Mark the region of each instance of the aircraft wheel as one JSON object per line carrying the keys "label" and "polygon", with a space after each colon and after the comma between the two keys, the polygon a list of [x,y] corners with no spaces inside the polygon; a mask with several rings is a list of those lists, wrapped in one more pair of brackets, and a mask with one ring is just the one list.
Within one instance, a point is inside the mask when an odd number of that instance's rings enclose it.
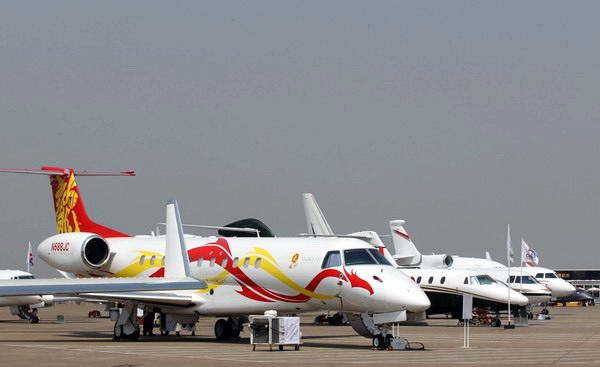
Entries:
{"label": "aircraft wheel", "polygon": [[117,324],[117,322],[115,322],[113,340],[118,341],[123,337],[123,331],[122,326]]}
{"label": "aircraft wheel", "polygon": [[539,313],[546,315],[550,314],[549,313],[549,310],[548,309],[544,309]]}
{"label": "aircraft wheel", "polygon": [[501,323],[501,320],[499,318],[496,318],[492,319],[490,323],[492,327],[500,327]]}
{"label": "aircraft wheel", "polygon": [[229,337],[232,338],[238,338],[242,330],[242,327],[240,323],[239,324],[239,319],[229,318],[227,321],[227,325],[229,332]]}
{"label": "aircraft wheel", "polygon": [[39,323],[39,317],[35,316],[32,316],[30,320],[30,323],[34,323],[35,324]]}
{"label": "aircraft wheel", "polygon": [[230,337],[231,329],[228,324],[226,320],[222,319],[219,319],[215,324],[214,331],[215,335],[218,340],[228,340]]}
{"label": "aircraft wheel", "polygon": [[343,315],[339,313],[337,313],[333,315],[331,319],[331,324],[337,326],[342,324],[343,320]]}
{"label": "aircraft wheel", "polygon": [[278,348],[281,352],[284,348],[283,345],[279,345]]}
{"label": "aircraft wheel", "polygon": [[372,344],[373,348],[378,349],[383,349],[386,347],[384,346],[385,342],[384,337],[381,335],[375,335],[372,340]]}

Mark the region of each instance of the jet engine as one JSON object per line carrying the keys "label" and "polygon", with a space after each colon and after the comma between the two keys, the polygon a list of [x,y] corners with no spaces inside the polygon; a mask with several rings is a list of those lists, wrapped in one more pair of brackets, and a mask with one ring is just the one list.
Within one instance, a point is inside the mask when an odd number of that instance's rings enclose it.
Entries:
{"label": "jet engine", "polygon": [[453,264],[453,260],[452,256],[448,255],[422,255],[422,262],[418,265],[422,268],[448,268]]}
{"label": "jet engine", "polygon": [[62,271],[73,273],[77,273],[100,269],[108,262],[110,254],[110,249],[106,240],[102,237],[96,234],[84,232],[72,232],[54,235],[45,240],[38,246],[37,251],[39,257],[49,265]]}

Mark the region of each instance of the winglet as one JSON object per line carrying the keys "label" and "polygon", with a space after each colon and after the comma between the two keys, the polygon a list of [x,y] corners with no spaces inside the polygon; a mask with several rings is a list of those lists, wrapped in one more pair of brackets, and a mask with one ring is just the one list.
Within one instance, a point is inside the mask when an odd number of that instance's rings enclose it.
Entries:
{"label": "winglet", "polygon": [[166,217],[166,237],[165,260],[165,271],[164,278],[183,277],[192,277],[191,269],[184,238],[183,227],[181,221],[177,200],[170,200],[167,202]]}
{"label": "winglet", "polygon": [[332,235],[334,234],[329,225],[318,205],[314,197],[310,192],[302,194],[308,230],[308,233],[312,235]]}

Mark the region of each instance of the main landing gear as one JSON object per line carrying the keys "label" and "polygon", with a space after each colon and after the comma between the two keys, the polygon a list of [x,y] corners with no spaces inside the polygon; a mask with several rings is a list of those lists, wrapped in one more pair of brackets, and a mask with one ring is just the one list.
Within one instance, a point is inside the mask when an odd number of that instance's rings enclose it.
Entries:
{"label": "main landing gear", "polygon": [[227,340],[231,338],[238,338],[242,329],[242,323],[240,318],[235,318],[231,317],[226,320],[224,319],[220,319],[215,323],[214,330],[215,335],[218,340]]}
{"label": "main landing gear", "polygon": [[[17,307],[17,312],[15,313],[20,319],[27,320],[31,323],[39,323],[39,318],[37,315],[37,308],[32,308],[28,305],[22,305]],[[12,307],[11,310],[12,312]]]}
{"label": "main landing gear", "polygon": [[118,320],[115,322],[114,329],[114,333],[113,340],[117,341],[126,338],[134,340],[138,340],[140,335],[140,330],[139,325],[135,317],[137,309],[137,305],[127,303],[122,310]]}
{"label": "main landing gear", "polygon": [[114,333],[113,340],[118,341],[126,338],[131,339],[137,341],[140,335],[140,330],[139,325],[129,325],[127,324],[123,325],[119,325],[117,320],[114,326]]}

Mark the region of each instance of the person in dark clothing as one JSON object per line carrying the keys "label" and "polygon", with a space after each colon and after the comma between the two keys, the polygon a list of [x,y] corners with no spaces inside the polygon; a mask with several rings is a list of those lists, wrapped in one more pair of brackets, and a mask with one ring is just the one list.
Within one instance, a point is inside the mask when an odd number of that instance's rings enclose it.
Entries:
{"label": "person in dark clothing", "polygon": [[143,321],[143,335],[146,336],[154,336],[153,331],[154,324],[155,314],[154,312],[149,312],[144,316]]}

